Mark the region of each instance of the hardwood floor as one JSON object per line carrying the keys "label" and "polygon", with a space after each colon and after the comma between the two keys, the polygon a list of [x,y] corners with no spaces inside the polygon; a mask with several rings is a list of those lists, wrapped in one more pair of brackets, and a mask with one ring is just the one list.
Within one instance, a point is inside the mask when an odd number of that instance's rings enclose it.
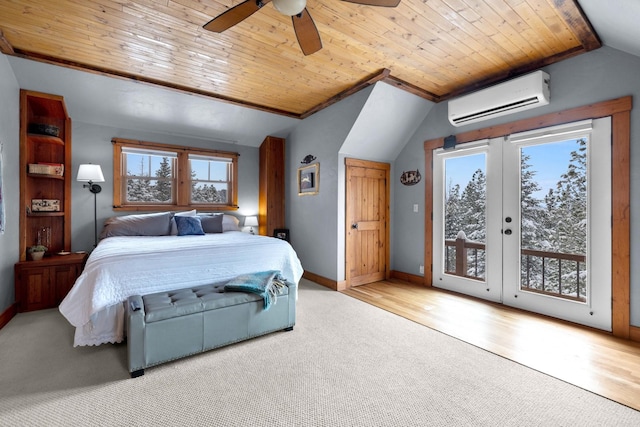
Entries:
{"label": "hardwood floor", "polygon": [[381,308],[529,367],[603,396],[640,411],[640,344],[612,337],[607,333],[469,297],[441,290],[408,283],[393,279],[348,289],[343,293]]}

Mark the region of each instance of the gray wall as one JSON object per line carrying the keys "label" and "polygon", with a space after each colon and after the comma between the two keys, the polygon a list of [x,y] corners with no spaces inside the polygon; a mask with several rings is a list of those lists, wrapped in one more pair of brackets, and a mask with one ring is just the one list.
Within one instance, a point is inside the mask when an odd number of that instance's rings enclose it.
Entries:
{"label": "gray wall", "polygon": [[113,147],[110,140],[114,137],[221,150],[240,153],[238,161],[239,176],[238,189],[239,195],[238,200],[239,210],[228,213],[238,216],[242,226],[245,215],[256,215],[258,211],[258,148],[236,145],[150,132],[135,131],[91,124],[73,122],[73,147],[72,151],[73,173],[74,180],[72,184],[72,250],[91,250],[94,243],[94,196],[75,179],[79,165],[85,163],[100,164],[106,181],[101,183],[102,191],[97,196],[98,234],[104,220],[112,216],[126,214],[132,212],[114,212],[112,208],[113,204]]}
{"label": "gray wall", "polygon": [[[547,106],[510,116],[458,128],[453,127],[447,120],[447,103],[437,103],[395,161],[396,170],[415,169],[417,160],[424,166],[423,141],[431,139],[549,113],[625,96],[633,95],[637,100],[640,96],[640,58],[609,48],[606,47],[544,68],[551,75],[551,103]],[[424,213],[414,214],[408,209],[413,202],[424,206],[424,177],[422,183],[412,187],[405,187],[395,182],[394,229],[392,238],[394,242],[393,265],[396,270],[415,274],[424,257]],[[633,196],[638,194],[640,183],[640,109],[635,108],[631,114],[631,325],[640,326],[640,248],[638,244],[640,236],[640,198]]]}
{"label": "gray wall", "polygon": [[0,313],[4,312],[14,301],[14,264],[19,260],[19,232],[18,228],[19,184],[19,170],[18,166],[19,152],[19,86],[5,55],[0,54],[0,143],[2,147],[2,178],[3,182],[2,195],[5,208],[5,233],[0,235]]}
{"label": "gray wall", "polygon": [[[101,165],[106,181],[101,184],[103,191],[97,195],[98,229],[100,230],[103,221],[110,216],[126,214],[128,212],[114,212],[112,208],[113,202],[113,148],[110,139],[117,137],[237,152],[239,153],[238,167],[240,172],[238,185],[239,195],[238,202],[240,209],[230,213],[238,216],[242,226],[245,215],[255,215],[258,211],[258,148],[236,145],[150,132],[136,131],[76,122],[72,121],[72,172],[74,179],[72,183],[72,250],[92,250],[94,242],[94,223],[93,194],[83,188],[81,183],[74,181],[80,163],[95,163]],[[19,86],[6,57],[0,54],[0,140],[3,146],[3,195],[6,211],[4,235],[0,235],[0,314],[15,302],[13,265],[19,260],[19,123]]]}
{"label": "gray wall", "polygon": [[[357,118],[373,87],[373,85],[303,120],[290,134],[286,142],[286,221],[291,234],[291,242],[301,261],[305,270],[333,280],[344,280],[344,211],[339,209],[339,200],[344,198],[344,162],[339,157],[339,150]],[[320,163],[319,194],[315,195],[298,196],[297,187],[297,168],[301,166],[300,162],[308,153],[317,156],[316,162]]]}
{"label": "gray wall", "polygon": [[[373,89],[368,88],[302,121],[287,138],[286,198],[287,224],[291,231],[292,242],[306,270],[336,281],[344,280],[344,159],[338,152]],[[424,140],[543,114],[628,95],[640,95],[640,58],[606,47],[545,68],[552,76],[552,102],[548,106],[511,116],[456,129],[447,122],[447,103],[435,105],[393,163],[391,265],[395,270],[416,274],[424,259],[424,175],[421,184],[409,187],[400,184],[397,175],[404,170],[424,169]],[[73,122],[73,150],[74,176],[79,164],[86,162],[101,163],[107,181],[98,197],[98,217],[101,222],[112,214],[112,136],[220,149],[240,152],[240,216],[257,213],[258,149],[148,132],[135,131]],[[7,211],[7,230],[0,238],[0,313],[14,301],[13,282],[13,265],[18,259],[18,166],[19,149],[18,134],[19,87],[5,56],[0,55],[0,140],[4,144],[3,163],[4,194]],[[74,183],[72,190],[72,238],[74,250],[89,250],[93,244],[93,196],[79,183]],[[638,250],[640,199],[632,197],[631,252],[631,323],[640,327],[640,254]],[[316,196],[297,196],[297,169],[303,156],[314,154],[320,164],[320,194]],[[637,194],[640,177],[640,152],[637,147],[640,139],[640,110],[632,110],[631,193]],[[419,213],[413,213],[412,205],[418,203]]]}

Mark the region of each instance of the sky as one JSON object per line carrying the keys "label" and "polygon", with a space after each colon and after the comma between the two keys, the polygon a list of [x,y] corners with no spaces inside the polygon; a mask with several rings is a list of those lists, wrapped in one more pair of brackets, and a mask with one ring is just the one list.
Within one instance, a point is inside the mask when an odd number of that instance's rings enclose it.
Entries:
{"label": "sky", "polygon": [[[140,168],[141,164],[143,168],[143,175],[150,176],[155,176],[156,171],[159,169],[163,158],[162,156],[144,155],[129,153],[127,155],[127,165],[128,171],[134,174],[140,173]],[[203,160],[191,160],[191,165],[196,174],[196,180],[211,180],[226,181],[226,162],[215,162],[211,163]],[[211,165],[211,170],[208,172],[208,165]]]}
{"label": "sky", "polygon": [[[577,148],[576,139],[553,143],[549,143],[523,147],[523,152],[531,157],[529,162],[531,166],[530,170],[536,170],[535,178],[542,189],[535,193],[535,197],[543,199],[550,188],[554,188],[562,174],[566,172],[570,157],[570,153]],[[462,192],[476,170],[481,169],[486,173],[485,161],[487,156],[482,153],[452,158],[448,158],[445,165],[446,183],[460,184]]]}

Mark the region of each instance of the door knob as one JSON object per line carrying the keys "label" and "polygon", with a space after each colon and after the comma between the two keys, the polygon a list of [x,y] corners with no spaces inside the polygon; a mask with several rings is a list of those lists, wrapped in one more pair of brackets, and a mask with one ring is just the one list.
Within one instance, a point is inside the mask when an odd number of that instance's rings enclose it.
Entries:
{"label": "door knob", "polygon": [[352,223],[351,226],[352,229],[358,229],[358,224],[356,223]]}
{"label": "door knob", "polygon": [[513,234],[512,233],[512,230],[510,229],[505,229],[504,232],[504,234],[509,235]]}

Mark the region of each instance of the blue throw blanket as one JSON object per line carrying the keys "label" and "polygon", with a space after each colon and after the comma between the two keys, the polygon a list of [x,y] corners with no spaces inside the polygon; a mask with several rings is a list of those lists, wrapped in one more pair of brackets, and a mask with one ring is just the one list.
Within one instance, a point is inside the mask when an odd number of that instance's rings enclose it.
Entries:
{"label": "blue throw blanket", "polygon": [[230,291],[254,293],[260,295],[264,299],[263,309],[268,310],[272,304],[277,303],[277,297],[280,292],[286,285],[286,281],[279,271],[266,271],[262,272],[241,275],[233,279],[226,284],[224,288],[225,291]]}

